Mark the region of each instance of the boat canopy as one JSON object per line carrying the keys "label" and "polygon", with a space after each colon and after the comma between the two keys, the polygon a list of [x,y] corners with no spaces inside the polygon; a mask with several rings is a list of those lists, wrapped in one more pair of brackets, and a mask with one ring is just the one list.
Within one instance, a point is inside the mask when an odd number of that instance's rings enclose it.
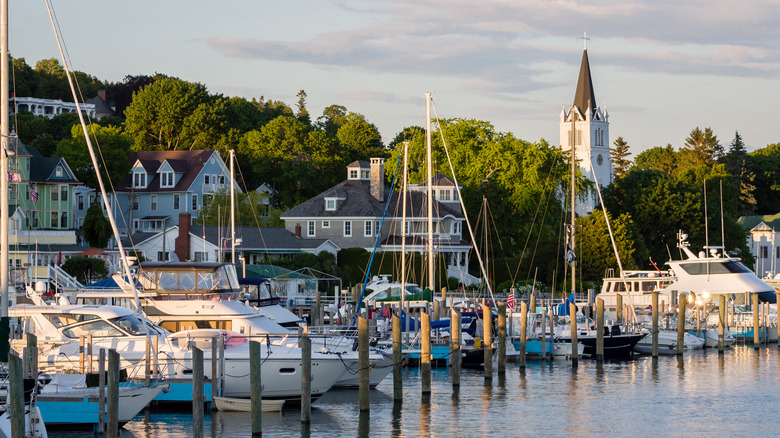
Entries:
{"label": "boat canopy", "polygon": [[181,262],[145,262],[140,265],[138,275],[138,280],[145,292],[156,292],[160,298],[164,295],[190,295],[195,294],[217,296],[222,297],[226,294],[238,296],[240,287],[234,265],[227,263]]}

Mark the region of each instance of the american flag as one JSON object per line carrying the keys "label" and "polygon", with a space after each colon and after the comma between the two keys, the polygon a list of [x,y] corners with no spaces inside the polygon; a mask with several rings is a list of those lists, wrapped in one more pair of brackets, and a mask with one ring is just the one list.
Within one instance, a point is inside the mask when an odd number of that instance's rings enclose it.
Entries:
{"label": "american flag", "polygon": [[34,203],[37,202],[38,198],[38,194],[34,187],[35,186],[30,185],[29,188],[30,192],[30,196],[32,200]]}
{"label": "american flag", "polygon": [[514,297],[514,293],[510,293],[507,298],[507,302],[506,303],[508,308],[514,308],[515,301]]}

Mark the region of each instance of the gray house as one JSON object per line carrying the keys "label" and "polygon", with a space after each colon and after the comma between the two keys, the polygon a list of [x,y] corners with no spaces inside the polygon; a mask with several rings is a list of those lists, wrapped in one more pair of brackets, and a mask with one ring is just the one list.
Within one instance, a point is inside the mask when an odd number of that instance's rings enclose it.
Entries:
{"label": "gray house", "polygon": [[[471,244],[462,240],[463,223],[465,218],[460,205],[458,189],[450,178],[440,175],[434,177],[429,191],[428,182],[408,186],[406,209],[406,224],[403,228],[402,196],[398,192],[390,190],[384,185],[384,159],[372,158],[370,162],[356,161],[348,165],[346,180],[282,214],[281,218],[285,223],[285,228],[304,239],[328,239],[341,248],[360,247],[372,252],[378,239],[377,251],[401,252],[402,239],[406,239],[406,252],[425,253],[429,244],[433,245],[434,251],[444,257],[448,265],[448,276],[459,278],[465,283],[472,283],[475,279],[467,274],[469,252],[472,248]],[[427,196],[430,191],[433,195],[433,242],[428,242]],[[387,205],[387,216],[382,224],[382,218]]]}

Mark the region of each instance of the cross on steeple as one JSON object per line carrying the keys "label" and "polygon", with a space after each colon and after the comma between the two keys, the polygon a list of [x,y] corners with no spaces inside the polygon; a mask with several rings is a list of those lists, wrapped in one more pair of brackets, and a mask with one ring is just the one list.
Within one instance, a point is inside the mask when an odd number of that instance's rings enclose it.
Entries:
{"label": "cross on steeple", "polygon": [[587,32],[584,32],[584,33],[583,37],[580,38],[584,40],[584,50],[587,50],[587,42],[590,38],[587,37]]}

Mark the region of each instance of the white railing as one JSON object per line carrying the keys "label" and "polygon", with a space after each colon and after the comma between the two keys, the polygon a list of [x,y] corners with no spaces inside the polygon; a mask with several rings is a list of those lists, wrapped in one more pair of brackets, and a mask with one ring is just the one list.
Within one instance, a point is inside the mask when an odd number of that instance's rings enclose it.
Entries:
{"label": "white railing", "polygon": [[64,288],[71,289],[83,288],[84,286],[74,277],[70,275],[58,266],[47,266],[48,282],[55,284],[59,290]]}

